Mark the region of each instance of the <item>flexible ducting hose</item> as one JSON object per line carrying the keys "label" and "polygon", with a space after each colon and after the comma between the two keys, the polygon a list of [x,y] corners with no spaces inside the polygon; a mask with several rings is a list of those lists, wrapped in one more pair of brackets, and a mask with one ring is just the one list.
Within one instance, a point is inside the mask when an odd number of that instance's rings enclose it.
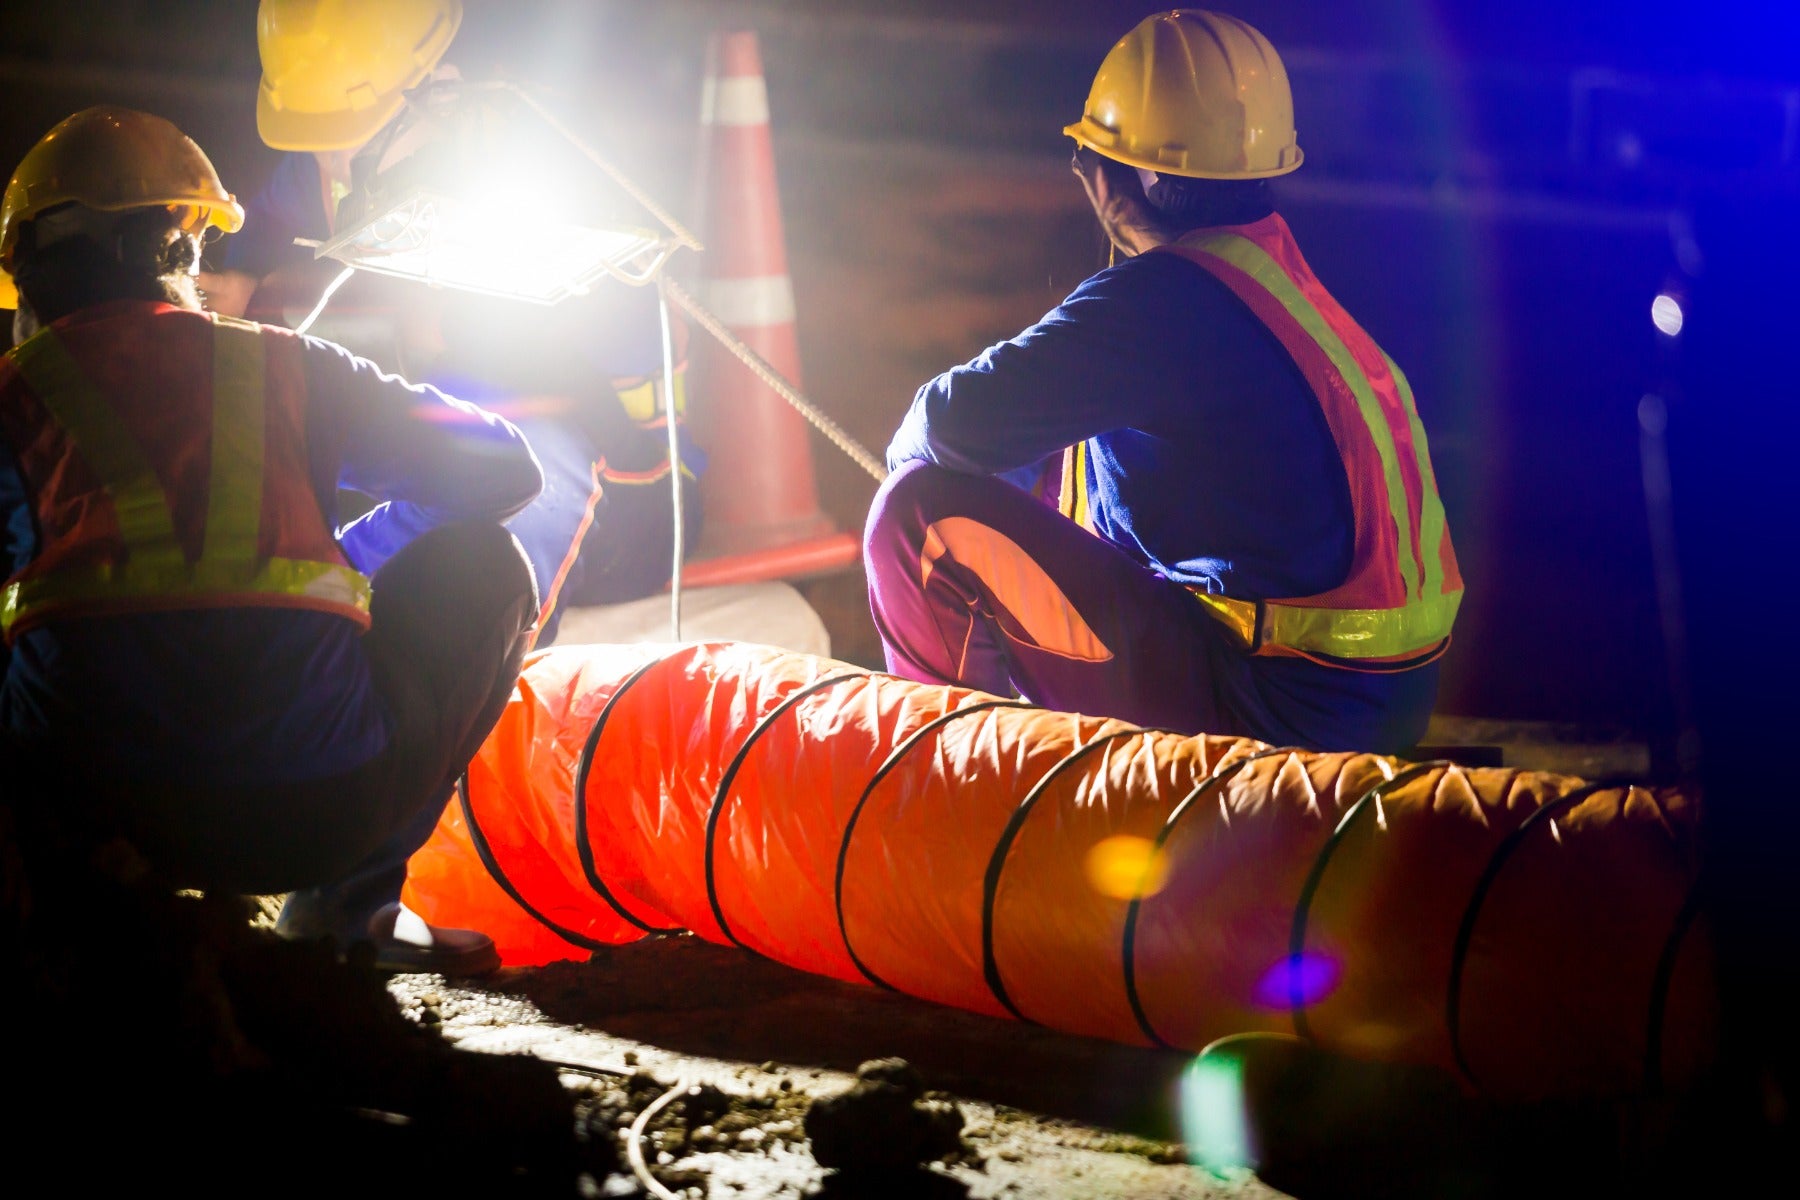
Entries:
{"label": "flexible ducting hose", "polygon": [[949,687],[927,686],[765,646],[560,646],[537,654],[432,840],[411,862],[407,901],[433,923],[487,930],[510,965],[540,964],[661,932],[684,930],[810,971],[1091,1036],[1195,1050],[1228,1033],[1292,1031],[1330,1050],[1375,1060],[1439,1065],[1499,1099],[1616,1096],[1683,1084],[1710,1063],[1716,1024],[1709,936],[1696,904],[1698,802],[1679,791],[1594,783],[1548,774],[1274,748],[1246,739],[1150,731]]}

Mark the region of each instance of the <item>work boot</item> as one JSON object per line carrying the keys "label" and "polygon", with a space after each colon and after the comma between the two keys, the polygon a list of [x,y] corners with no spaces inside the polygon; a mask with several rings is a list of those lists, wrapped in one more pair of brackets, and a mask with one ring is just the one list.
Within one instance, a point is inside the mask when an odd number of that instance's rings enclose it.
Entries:
{"label": "work boot", "polygon": [[346,954],[352,945],[365,941],[374,947],[373,966],[378,970],[394,972],[427,972],[455,976],[475,976],[490,973],[502,964],[493,940],[480,931],[432,926],[400,901],[389,902],[361,923],[330,920],[307,892],[289,896],[275,924],[276,934],[295,941],[331,937],[337,942],[340,954]]}

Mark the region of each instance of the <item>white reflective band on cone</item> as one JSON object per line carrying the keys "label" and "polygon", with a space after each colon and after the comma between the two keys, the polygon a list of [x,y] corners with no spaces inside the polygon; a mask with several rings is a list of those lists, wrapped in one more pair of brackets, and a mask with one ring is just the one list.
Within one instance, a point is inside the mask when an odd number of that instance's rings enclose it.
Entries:
{"label": "white reflective band on cone", "polygon": [[740,329],[769,327],[792,323],[795,319],[795,303],[790,279],[787,275],[709,280],[705,285],[705,305],[727,326]]}
{"label": "white reflective band on cone", "polygon": [[769,113],[765,79],[760,75],[707,78],[703,84],[702,105],[702,124],[724,126],[752,126],[769,124]]}

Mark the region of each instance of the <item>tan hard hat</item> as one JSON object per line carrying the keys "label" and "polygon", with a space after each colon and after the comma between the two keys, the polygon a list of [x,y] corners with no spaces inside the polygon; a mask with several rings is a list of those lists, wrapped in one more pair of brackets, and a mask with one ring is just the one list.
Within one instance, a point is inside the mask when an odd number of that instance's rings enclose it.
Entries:
{"label": "tan hard hat", "polygon": [[1291,94],[1286,70],[1273,46],[1260,32],[1237,18],[1210,11],[1182,9],[1149,16],[1114,45],[1095,76],[1081,119],[1063,131],[1082,145],[1122,163],[1160,173],[1206,179],[1258,179],[1288,174],[1302,164],[1303,155],[1296,141]]}
{"label": "tan hard hat", "polygon": [[186,227],[196,231],[212,225],[229,234],[242,226],[244,210],[225,188],[202,149],[165,118],[125,108],[102,106],[80,111],[57,124],[24,156],[8,183],[0,207],[0,268],[11,270],[21,224],[65,203],[75,203],[104,213],[156,207],[187,208]]}

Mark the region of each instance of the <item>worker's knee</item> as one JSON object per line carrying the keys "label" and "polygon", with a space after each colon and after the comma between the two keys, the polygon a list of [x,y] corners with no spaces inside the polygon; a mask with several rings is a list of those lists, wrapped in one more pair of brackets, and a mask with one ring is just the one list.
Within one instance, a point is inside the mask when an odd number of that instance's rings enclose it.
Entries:
{"label": "worker's knee", "polygon": [[923,530],[940,512],[961,483],[971,478],[927,462],[915,460],[903,465],[888,476],[873,499],[865,528],[865,553],[896,538],[912,544],[923,536]]}
{"label": "worker's knee", "polygon": [[414,540],[385,565],[373,580],[372,616],[377,625],[389,618],[421,610],[479,612],[495,622],[529,624],[537,612],[537,588],[528,558],[516,537],[496,522],[464,522],[437,527]]}

